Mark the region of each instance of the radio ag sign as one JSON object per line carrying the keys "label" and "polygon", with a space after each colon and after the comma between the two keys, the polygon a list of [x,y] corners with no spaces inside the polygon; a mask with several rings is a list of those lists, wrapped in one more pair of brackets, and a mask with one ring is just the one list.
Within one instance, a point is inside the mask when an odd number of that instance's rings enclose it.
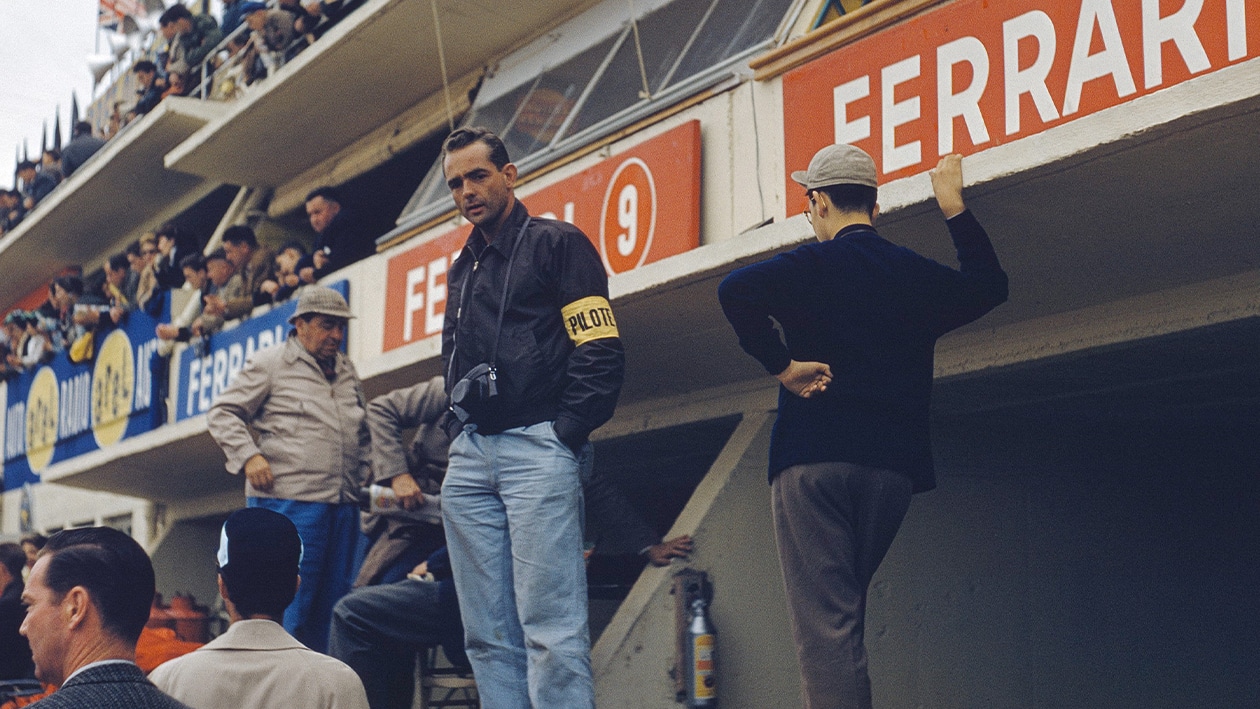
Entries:
{"label": "radio ag sign", "polygon": [[113,445],[122,439],[147,432],[157,425],[151,360],[159,345],[154,334],[157,321],[142,312],[132,312],[121,326],[95,334],[95,358],[90,362],[72,363],[64,353],[58,353],[51,361],[0,384],[0,400],[5,404],[0,411],[0,449],[3,453],[3,490],[12,490],[36,481],[50,465]]}
{"label": "radio ag sign", "polygon": [[[570,222],[580,228],[595,245],[610,276],[696,248],[699,244],[700,174],[700,121],[690,121],[561,181],[531,192],[522,188],[517,195],[533,215]],[[459,255],[472,228],[467,223],[391,258],[388,262],[383,350],[388,351],[441,333],[447,299],[446,274],[451,262]]]}
{"label": "radio ag sign", "polygon": [[[943,155],[953,152],[968,154],[1024,137],[1260,55],[1260,18],[1254,0],[960,0],[844,47],[783,76],[786,172],[803,168],[817,150],[833,142],[854,144],[872,154],[883,179],[900,178],[928,170]],[[789,180],[789,196],[800,189]]]}

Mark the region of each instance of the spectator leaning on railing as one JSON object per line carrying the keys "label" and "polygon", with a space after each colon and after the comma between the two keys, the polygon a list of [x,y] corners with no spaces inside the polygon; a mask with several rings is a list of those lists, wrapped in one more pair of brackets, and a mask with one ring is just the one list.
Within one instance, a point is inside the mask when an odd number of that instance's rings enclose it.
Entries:
{"label": "spectator leaning on railing", "polygon": [[283,52],[294,39],[296,32],[294,15],[279,9],[268,9],[265,3],[252,1],[242,3],[241,11],[244,21],[263,43],[263,49],[272,52]]}
{"label": "spectator leaning on railing", "polygon": [[141,60],[134,65],[132,71],[136,78],[139,85],[137,92],[139,97],[131,113],[132,118],[149,113],[161,101],[163,93],[167,88],[164,80],[158,76],[157,67],[154,62],[147,60]]}
{"label": "spectator leaning on railing", "polygon": [[54,176],[39,171],[35,162],[28,160],[24,160],[18,164],[16,174],[23,184],[23,206],[28,210],[32,209],[50,193],[57,185],[57,180]]}
{"label": "spectator leaning on railing", "polygon": [[223,248],[228,259],[234,266],[237,276],[241,281],[241,292],[239,296],[225,302],[224,319],[234,319],[247,316],[255,306],[271,303],[271,296],[262,289],[263,284],[272,278],[275,254],[269,249],[259,245],[252,229],[244,224],[227,228],[223,236]]}
{"label": "spectator leaning on railing", "polygon": [[56,148],[48,148],[43,151],[39,168],[41,173],[49,176],[59,185],[64,179],[64,175],[61,169],[61,151]]}
{"label": "spectator leaning on railing", "polygon": [[[183,310],[172,318],[171,322],[156,325],[156,337],[168,343],[174,341],[187,343],[194,335],[193,327],[202,313],[203,298],[213,286],[208,279],[206,259],[196,252],[183,257],[180,264],[185,278],[185,288],[192,291],[191,297]],[[158,351],[164,356],[169,355],[173,345],[163,344]]]}
{"label": "spectator leaning on railing", "polygon": [[312,283],[333,272],[375,253],[375,241],[366,234],[357,220],[353,211],[345,207],[340,194],[334,187],[324,186],[314,190],[306,196],[306,209],[310,223],[317,235],[312,255],[299,263],[298,272],[303,282]]}
{"label": "spectator leaning on railing", "polygon": [[282,245],[274,260],[274,272],[272,278],[263,282],[260,287],[262,292],[269,295],[272,303],[279,303],[289,299],[301,285],[301,281],[297,274],[298,263],[307,256],[305,246],[300,242],[292,240]]}
{"label": "spectator leaning on railing", "polygon": [[17,227],[27,212],[22,204],[22,195],[17,189],[11,190],[0,190],[0,235]]}
{"label": "spectator leaning on railing", "polygon": [[[166,68],[169,74],[196,75],[201,65],[223,38],[216,20],[208,14],[193,15],[185,5],[176,4],[166,10],[158,19],[162,35],[168,40],[170,46]],[[200,76],[194,76],[194,84]]]}
{"label": "spectator leaning on railing", "polygon": [[191,325],[193,334],[200,336],[208,335],[221,329],[225,321],[226,301],[238,297],[242,294],[241,281],[236,275],[233,267],[221,247],[205,257],[207,274],[210,282],[202,289],[203,310],[201,315]]}

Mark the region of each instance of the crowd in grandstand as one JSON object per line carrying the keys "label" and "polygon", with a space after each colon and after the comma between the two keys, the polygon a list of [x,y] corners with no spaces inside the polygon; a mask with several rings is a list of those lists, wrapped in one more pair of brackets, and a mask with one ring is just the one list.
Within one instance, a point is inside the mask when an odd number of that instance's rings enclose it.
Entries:
{"label": "crowd in grandstand", "polygon": [[[227,323],[249,317],[255,308],[283,303],[307,285],[374,252],[374,239],[356,222],[353,211],[342,207],[342,196],[332,187],[319,187],[308,195],[307,208],[316,239],[313,252],[300,240],[287,240],[277,250],[260,243],[252,227],[240,224],[225,229],[219,246],[206,253],[196,238],[178,224],[168,223],[130,243],[124,251],[110,256],[102,268],[85,276],[76,266],[50,283],[47,300],[35,310],[13,310],[4,317],[0,335],[0,377],[6,378],[40,366],[63,352],[74,362],[88,361],[93,356],[93,344],[112,329],[125,323],[129,313],[139,310],[162,322],[156,328],[156,336],[165,343],[159,351],[164,356],[171,353],[174,343],[201,340],[224,328]],[[174,290],[183,294],[178,300],[169,296]],[[167,303],[173,303],[167,322]]]}
{"label": "crowd in grandstand", "polygon": [[[251,0],[224,0],[221,21],[208,14],[195,14],[182,4],[174,4],[158,17],[162,39],[151,59],[140,59],[131,68],[136,97],[132,103],[116,102],[106,124],[96,127],[83,120],[72,125],[72,139],[64,146],[44,150],[39,160],[23,159],[17,167],[14,189],[0,191],[0,236],[17,227],[30,211],[131,121],[152,111],[161,101],[170,96],[205,95],[215,99],[236,99],[251,85],[270,74],[314,41],[360,4],[363,0],[337,0],[304,4],[295,1],[273,0],[273,4]],[[178,272],[178,261],[170,265]]]}

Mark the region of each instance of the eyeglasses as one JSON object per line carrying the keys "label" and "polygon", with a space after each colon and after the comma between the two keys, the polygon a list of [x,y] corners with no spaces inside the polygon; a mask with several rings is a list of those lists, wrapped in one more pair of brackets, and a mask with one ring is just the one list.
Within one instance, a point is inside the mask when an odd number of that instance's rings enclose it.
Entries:
{"label": "eyeglasses", "polygon": [[160,252],[155,249],[144,249],[141,251],[142,255],[156,255]]}

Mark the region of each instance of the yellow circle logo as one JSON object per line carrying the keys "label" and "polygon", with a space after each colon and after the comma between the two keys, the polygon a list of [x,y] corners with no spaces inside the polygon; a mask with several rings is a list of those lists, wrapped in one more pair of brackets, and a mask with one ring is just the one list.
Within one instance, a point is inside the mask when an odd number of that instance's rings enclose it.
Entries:
{"label": "yellow circle logo", "polygon": [[46,366],[38,371],[33,381],[28,394],[26,416],[26,450],[29,467],[33,473],[39,473],[50,464],[54,455],[58,431],[58,412],[59,404],[57,379],[52,369]]}
{"label": "yellow circle logo", "polygon": [[131,414],[135,383],[134,356],[129,338],[123,330],[117,329],[110,334],[98,350],[93,374],[91,400],[91,424],[97,445],[102,448],[117,442],[123,437]]}

